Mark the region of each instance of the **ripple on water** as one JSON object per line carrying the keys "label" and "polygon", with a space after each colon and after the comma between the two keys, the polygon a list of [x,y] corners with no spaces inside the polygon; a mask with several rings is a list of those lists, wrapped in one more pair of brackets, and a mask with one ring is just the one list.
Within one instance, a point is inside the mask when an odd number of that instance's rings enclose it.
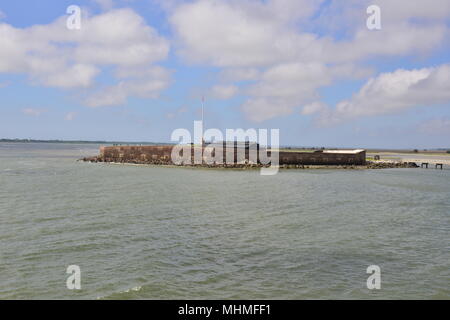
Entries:
{"label": "ripple on water", "polygon": [[[0,237],[2,244],[0,255],[0,298],[117,299],[221,299],[384,299],[389,298],[448,299],[450,260],[448,243],[450,231],[450,171],[400,170],[347,171],[319,170],[310,171],[290,170],[269,178],[260,176],[257,171],[238,171],[126,166],[88,165],[74,161],[79,157],[79,150],[61,145],[48,151],[43,146],[33,146],[33,153],[21,147],[9,148],[7,156],[0,155],[0,178],[2,185],[0,192]],[[82,290],[76,293],[70,292],[65,288],[66,267],[71,264],[80,265],[82,272]],[[382,272],[382,290],[374,292],[365,289],[366,267],[372,264],[380,265]]]}

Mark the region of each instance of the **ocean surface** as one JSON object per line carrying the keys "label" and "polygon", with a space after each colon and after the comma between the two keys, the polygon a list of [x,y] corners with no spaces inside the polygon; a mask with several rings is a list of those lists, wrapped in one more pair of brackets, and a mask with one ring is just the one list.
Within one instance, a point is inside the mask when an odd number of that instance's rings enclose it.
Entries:
{"label": "ocean surface", "polygon": [[[0,299],[412,299],[450,299],[450,170],[419,169],[349,170],[285,170],[274,176],[260,176],[258,170],[199,169],[83,163],[75,160],[98,153],[98,145],[84,144],[0,143]],[[68,265],[78,265],[81,270],[81,290],[69,290],[66,286]],[[369,265],[378,265],[381,269],[381,290],[369,290],[366,285]]]}

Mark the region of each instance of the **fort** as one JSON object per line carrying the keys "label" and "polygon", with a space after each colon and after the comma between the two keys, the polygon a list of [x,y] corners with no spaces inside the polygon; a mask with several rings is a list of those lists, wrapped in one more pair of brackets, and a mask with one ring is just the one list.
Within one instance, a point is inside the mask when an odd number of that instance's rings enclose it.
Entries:
{"label": "fort", "polygon": [[[184,161],[181,165],[198,165],[224,167],[262,166],[268,163],[261,160],[261,155],[266,155],[269,159],[272,155],[273,150],[260,148],[258,144],[242,143],[234,141],[234,144],[220,144],[200,146],[189,145],[182,148],[191,154],[184,157],[189,161]],[[116,163],[150,164],[161,165],[180,165],[180,163],[173,162],[173,153],[179,153],[174,149],[176,145],[158,145],[156,146],[101,146],[99,156],[82,159],[86,161]],[[366,151],[362,149],[352,150],[318,150],[311,152],[303,152],[291,150],[284,150],[282,149],[278,151],[278,162],[280,166],[303,166],[308,165],[331,166],[361,166],[366,165]],[[214,159],[207,159],[208,155]],[[198,161],[198,155],[200,155],[200,161]]]}

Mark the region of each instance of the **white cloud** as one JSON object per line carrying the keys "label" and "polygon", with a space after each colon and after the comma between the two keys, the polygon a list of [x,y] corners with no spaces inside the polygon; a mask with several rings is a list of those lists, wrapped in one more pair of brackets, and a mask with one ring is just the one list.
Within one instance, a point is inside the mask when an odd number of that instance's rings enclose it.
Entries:
{"label": "white cloud", "polygon": [[45,73],[45,75],[38,73],[32,75],[32,78],[37,79],[37,82],[50,87],[71,88],[76,87],[80,87],[84,88],[89,87],[93,84],[95,76],[100,73],[100,69],[93,65],[85,64],[76,64],[67,67],[66,69],[60,70],[53,72]]}
{"label": "white cloud", "polygon": [[37,117],[46,112],[48,111],[44,109],[27,108],[22,110],[22,113],[26,115],[31,116]]}
{"label": "white cloud", "polygon": [[0,20],[4,19],[5,17],[6,19],[6,14],[2,11],[0,9]]}
{"label": "white cloud", "polygon": [[287,27],[288,23],[310,13],[313,1],[270,1],[266,4],[254,1],[200,1],[179,5],[171,16],[170,20],[182,45],[181,54],[189,61],[196,63],[209,63],[216,66],[231,67],[265,66],[285,60],[293,59],[300,52],[305,52],[308,45],[312,44],[315,38],[313,34],[297,33]]}
{"label": "white cloud", "polygon": [[74,120],[77,115],[77,113],[75,112],[70,112],[66,114],[65,119],[66,121],[70,121]]}
{"label": "white cloud", "polygon": [[112,106],[125,104],[128,96],[134,96],[142,98],[157,98],[162,90],[169,86],[171,77],[171,72],[161,67],[152,67],[154,68],[142,69],[119,69],[116,74],[116,76],[122,79],[118,84],[104,87],[87,97],[85,101],[86,105],[91,107]]}
{"label": "white cloud", "polygon": [[263,121],[279,115],[287,115],[293,112],[294,108],[311,102],[319,98],[318,94],[316,91],[318,87],[325,86],[331,82],[331,77],[325,65],[317,63],[304,64],[302,63],[292,63],[274,66],[265,71],[258,82],[248,87],[247,92],[251,98],[246,101],[242,107],[242,109],[249,119],[256,121]]}
{"label": "white cloud", "polygon": [[[347,38],[352,38],[356,30],[361,30],[365,29],[367,16],[366,9],[369,5],[376,5],[380,7],[381,11],[382,30],[389,30],[391,34],[392,28],[400,24],[426,26],[427,23],[432,24],[441,23],[450,16],[450,3],[446,0],[432,0],[428,1],[418,0],[348,0],[344,1],[338,0],[330,0],[327,5],[323,6],[318,15],[314,20],[314,26],[316,30],[320,30],[329,35],[344,34]],[[388,35],[385,31],[380,33]]]}
{"label": "white cloud", "polygon": [[287,63],[268,68],[261,74],[257,82],[248,86],[246,92],[250,98],[243,104],[241,108],[249,119],[259,122],[267,120],[277,116],[282,116],[291,114],[300,106],[308,105],[306,110],[310,110],[320,97],[318,89],[332,84],[334,80],[346,78],[360,78],[373,72],[369,69],[363,68],[359,68],[351,64],[331,66],[315,62],[309,63]]}
{"label": "white cloud", "polygon": [[390,28],[385,27],[384,29],[375,32],[364,28],[359,29],[351,40],[339,42],[325,42],[323,48],[323,60],[333,63],[338,63],[357,62],[362,60],[379,56],[400,56],[416,54],[424,54],[439,46],[445,37],[448,37],[448,29],[445,24],[439,25],[415,25],[407,23],[393,24]]}
{"label": "white cloud", "polygon": [[407,70],[400,69],[389,73],[383,73],[374,78],[369,79],[365,85],[357,93],[353,95],[351,99],[342,101],[336,105],[335,109],[327,109],[319,114],[319,123],[324,125],[338,123],[350,119],[365,116],[370,116],[397,113],[407,109],[419,106],[429,106],[444,103],[450,101],[450,65],[447,64],[436,67],[419,69]]}
{"label": "white cloud", "polygon": [[225,81],[237,81],[235,82],[244,81],[248,81],[255,80],[259,79],[260,75],[260,71],[256,68],[228,68],[223,70],[220,74],[220,78]]}
{"label": "white cloud", "polygon": [[304,115],[310,115],[315,114],[319,112],[325,111],[327,108],[327,106],[323,103],[319,101],[316,101],[309,104],[305,105],[302,109],[301,113]]}
{"label": "white cloud", "polygon": [[[331,79],[328,73],[325,65],[318,63],[311,63],[307,64],[301,63],[290,63],[275,66],[266,70],[262,75],[259,82],[249,87],[248,91],[252,96],[265,97],[279,97],[292,98],[298,100],[305,96],[309,96],[313,95],[316,88],[330,83]],[[297,85],[302,83],[302,86]]]}
{"label": "white cloud", "polygon": [[392,20],[407,20],[413,17],[418,18],[434,20],[443,20],[447,19],[450,12],[450,2],[446,0],[429,0],[425,1],[419,0],[399,0],[395,1],[389,0],[371,0],[372,3],[381,7],[383,19]]}
{"label": "white cloud", "polygon": [[[107,67],[113,70],[120,70],[116,74],[118,84],[110,88],[118,88],[120,92],[103,91],[109,96],[100,97],[100,92],[95,93],[95,96],[86,100],[101,100],[103,103],[93,103],[93,105],[107,105],[121,103],[113,98],[123,101],[130,95],[154,97],[168,85],[167,76],[169,71],[158,71],[162,79],[157,78],[155,63],[166,59],[169,51],[169,44],[167,40],[157,34],[156,30],[146,24],[143,18],[130,9],[116,9],[96,16],[86,17],[82,20],[81,30],[69,30],[66,26],[66,17],[62,17],[47,25],[38,25],[23,29],[13,27],[4,23],[0,23],[0,37],[2,41],[2,49],[0,53],[0,73],[26,73],[35,84],[53,87],[70,88],[93,88],[96,83],[95,78],[102,72],[102,68]],[[152,70],[145,75],[132,76],[135,69]],[[149,94],[143,94],[144,90],[149,90]]]}
{"label": "white cloud", "polygon": [[212,87],[211,91],[212,97],[219,99],[223,99],[224,100],[229,99],[236,95],[238,92],[238,87],[234,85],[216,85]]}

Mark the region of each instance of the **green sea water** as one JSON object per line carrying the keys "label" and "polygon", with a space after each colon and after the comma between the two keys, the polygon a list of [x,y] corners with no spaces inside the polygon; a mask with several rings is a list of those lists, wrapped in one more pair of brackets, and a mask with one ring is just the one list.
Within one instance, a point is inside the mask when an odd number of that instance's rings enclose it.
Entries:
{"label": "green sea water", "polygon": [[[88,144],[0,143],[0,299],[321,299],[450,299],[450,170],[420,169],[348,170],[285,170],[274,176],[261,176],[258,170],[227,170],[96,164],[77,162],[79,158],[97,154],[99,146]],[[78,265],[81,270],[81,290],[69,290],[66,286],[68,265]],[[381,290],[368,290],[366,268],[377,264],[381,269]]]}

